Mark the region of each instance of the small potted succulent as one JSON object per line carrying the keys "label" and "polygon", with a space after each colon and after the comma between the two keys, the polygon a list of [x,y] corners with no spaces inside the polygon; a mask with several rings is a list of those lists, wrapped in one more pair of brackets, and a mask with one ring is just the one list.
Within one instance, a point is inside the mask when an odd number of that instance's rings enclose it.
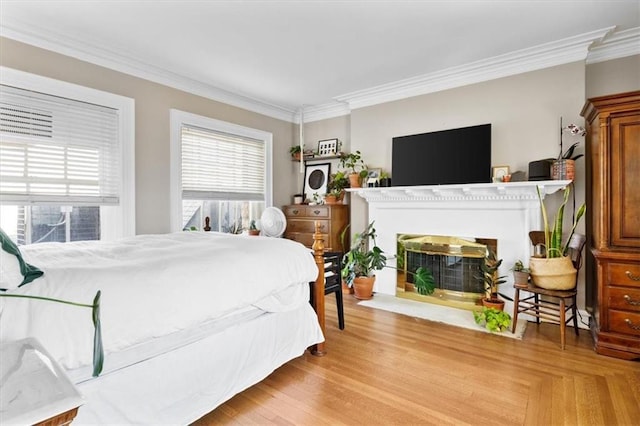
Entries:
{"label": "small potted succulent", "polygon": [[524,267],[522,260],[517,260],[514,264],[513,268],[512,268],[514,276],[514,286],[521,288],[526,288],[528,284],[529,280],[530,273],[529,269]]}
{"label": "small potted succulent", "polygon": [[251,220],[248,232],[250,236],[256,236],[260,235],[260,231],[257,226],[255,220]]}

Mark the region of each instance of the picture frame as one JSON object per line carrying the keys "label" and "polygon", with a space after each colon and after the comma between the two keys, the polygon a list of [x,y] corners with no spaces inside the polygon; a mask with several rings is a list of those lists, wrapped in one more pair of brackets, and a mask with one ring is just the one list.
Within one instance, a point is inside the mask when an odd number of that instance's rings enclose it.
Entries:
{"label": "picture frame", "polygon": [[334,139],[319,140],[318,145],[318,156],[320,157],[333,156],[337,155],[338,148],[339,144],[339,140],[334,138]]}
{"label": "picture frame", "polygon": [[313,193],[317,193],[320,197],[324,196],[327,192],[328,181],[330,176],[330,171],[331,163],[320,163],[318,164],[309,164],[305,166],[303,193],[306,200],[313,200]]}
{"label": "picture frame", "polygon": [[368,171],[367,180],[372,179],[379,180],[382,170],[381,168],[377,168],[373,169],[368,169]]}
{"label": "picture frame", "polygon": [[492,181],[495,182],[502,182],[504,177],[510,174],[510,170],[509,166],[495,166],[493,167],[492,168]]}

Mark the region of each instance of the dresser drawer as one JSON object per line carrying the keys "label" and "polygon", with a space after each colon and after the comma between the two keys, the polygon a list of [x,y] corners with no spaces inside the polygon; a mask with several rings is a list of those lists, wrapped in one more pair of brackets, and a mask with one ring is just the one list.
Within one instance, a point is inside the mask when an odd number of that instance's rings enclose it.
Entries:
{"label": "dresser drawer", "polygon": [[617,309],[640,312],[640,288],[636,289],[619,287],[608,287],[609,299],[609,308]]}
{"label": "dresser drawer", "polygon": [[640,336],[640,313],[636,313],[611,309],[608,311],[609,323],[609,331],[633,335]]}
{"label": "dresser drawer", "polygon": [[318,222],[320,227],[320,232],[325,233],[329,231],[330,226],[330,222],[327,220],[314,220],[306,218],[304,219],[292,218],[288,221],[287,228],[287,232],[300,233],[309,233],[313,234],[315,231],[315,223]]}
{"label": "dresser drawer", "polygon": [[287,218],[293,217],[316,218],[330,218],[330,208],[321,205],[315,206],[298,205],[300,206],[288,206],[284,208],[284,213]]}
{"label": "dresser drawer", "polygon": [[612,262],[607,264],[608,272],[608,285],[625,286],[636,287],[640,288],[640,265],[628,263],[616,263]]}

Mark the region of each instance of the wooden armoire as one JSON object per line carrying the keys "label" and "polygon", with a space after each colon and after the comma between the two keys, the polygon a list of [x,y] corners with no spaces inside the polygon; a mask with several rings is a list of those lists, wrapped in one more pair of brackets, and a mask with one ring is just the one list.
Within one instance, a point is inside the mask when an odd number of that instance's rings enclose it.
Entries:
{"label": "wooden armoire", "polygon": [[588,247],[587,251],[586,306],[591,315],[590,326],[594,338],[596,351],[601,354],[627,359],[640,359],[640,91],[625,93],[589,99],[582,110],[588,129],[588,142],[586,148],[587,195],[587,225]]}

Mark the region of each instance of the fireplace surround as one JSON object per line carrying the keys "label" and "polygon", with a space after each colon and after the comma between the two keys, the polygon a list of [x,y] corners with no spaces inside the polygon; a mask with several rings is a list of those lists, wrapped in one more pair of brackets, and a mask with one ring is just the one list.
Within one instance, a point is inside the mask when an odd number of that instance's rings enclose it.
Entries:
{"label": "fireplace surround", "polygon": [[[566,187],[571,181],[547,181],[421,186],[348,189],[351,193],[363,198],[368,203],[368,222],[374,221],[378,236],[377,243],[389,256],[397,255],[397,234],[428,235],[469,236],[482,239],[495,239],[499,248],[499,256],[504,261],[498,274],[507,276],[507,283],[501,286],[500,292],[510,297],[513,295],[512,276],[508,271],[516,260],[529,260],[531,249],[528,235],[529,231],[542,229],[540,205],[536,189],[538,187],[543,198]],[[374,292],[396,295],[397,279],[396,272],[388,268],[378,272]]]}

